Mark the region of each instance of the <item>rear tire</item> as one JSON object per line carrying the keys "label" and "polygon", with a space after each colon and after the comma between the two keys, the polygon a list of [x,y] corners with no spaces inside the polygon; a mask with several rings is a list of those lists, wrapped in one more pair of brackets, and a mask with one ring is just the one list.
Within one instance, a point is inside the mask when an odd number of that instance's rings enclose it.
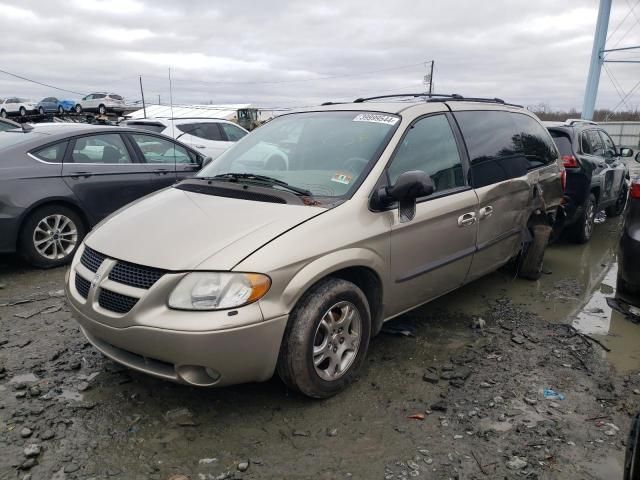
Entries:
{"label": "rear tire", "polygon": [[291,313],[281,346],[277,366],[278,374],[287,386],[312,398],[326,398],[338,393],[353,381],[364,361],[368,347],[371,328],[370,308],[363,292],[354,284],[345,280],[334,278],[328,278],[321,281],[305,293]]}
{"label": "rear tire", "polygon": [[5,118],[7,118],[7,114],[6,109],[5,111],[4,109],[0,111],[0,117]]}
{"label": "rear tire", "polygon": [[104,105],[100,105],[98,108],[98,113],[101,115],[105,115],[107,113],[106,108]]}
{"label": "rear tire", "polygon": [[622,185],[615,205],[606,208],[606,213],[608,217],[613,217],[620,216],[624,211],[627,203],[628,195],[628,187],[625,180]]}
{"label": "rear tire", "polygon": [[64,113],[64,108],[61,106],[59,106],[57,111],[59,115],[63,115]]}
{"label": "rear tire", "polygon": [[44,113],[44,109],[43,107],[39,107],[38,112],[40,115],[44,115],[45,111]]}
{"label": "rear tire", "polygon": [[81,105],[77,104],[74,108],[75,113],[80,114],[81,114],[83,110]]}
{"label": "rear tire", "polygon": [[19,111],[19,115],[22,117],[26,116],[26,112],[27,113],[25,108],[24,107],[20,107]]}
{"label": "rear tire", "polygon": [[61,205],[47,205],[36,210],[29,215],[22,227],[19,238],[19,250],[24,259],[31,265],[42,268],[50,268],[63,265],[70,262],[86,233],[86,227],[78,214],[69,208]]}
{"label": "rear tire", "polygon": [[520,259],[518,270],[518,277],[532,280],[538,280],[542,273],[544,257],[549,238],[552,232],[552,228],[546,224],[533,225],[532,232],[533,238],[531,242],[523,248]]}
{"label": "rear tire", "polygon": [[591,238],[593,233],[596,210],[596,199],[594,194],[590,193],[583,207],[582,212],[576,224],[572,227],[570,232],[572,241],[579,244],[587,243]]}

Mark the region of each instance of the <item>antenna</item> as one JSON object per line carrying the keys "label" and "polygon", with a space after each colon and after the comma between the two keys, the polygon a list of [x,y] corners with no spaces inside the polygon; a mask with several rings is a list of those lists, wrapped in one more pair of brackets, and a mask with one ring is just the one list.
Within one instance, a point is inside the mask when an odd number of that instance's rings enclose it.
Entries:
{"label": "antenna", "polygon": [[[174,118],[173,108],[172,91],[171,69],[170,67],[169,67],[168,71],[169,81],[170,104],[171,118]],[[172,132],[172,137],[175,138],[175,134],[174,130],[175,130],[174,122],[172,120],[171,124]]]}

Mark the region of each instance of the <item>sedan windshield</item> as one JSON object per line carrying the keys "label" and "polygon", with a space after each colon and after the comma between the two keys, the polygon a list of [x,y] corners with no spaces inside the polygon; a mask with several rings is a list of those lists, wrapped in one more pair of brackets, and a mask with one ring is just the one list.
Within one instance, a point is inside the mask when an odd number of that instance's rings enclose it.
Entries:
{"label": "sedan windshield", "polygon": [[275,119],[246,136],[200,172],[197,177],[217,177],[228,181],[229,177],[248,182],[255,180],[256,176],[273,178],[279,182],[272,182],[272,188],[284,188],[281,182],[319,197],[345,197],[350,195],[363,179],[371,163],[375,162],[393,134],[400,119],[395,115],[373,112],[331,111],[290,114]]}

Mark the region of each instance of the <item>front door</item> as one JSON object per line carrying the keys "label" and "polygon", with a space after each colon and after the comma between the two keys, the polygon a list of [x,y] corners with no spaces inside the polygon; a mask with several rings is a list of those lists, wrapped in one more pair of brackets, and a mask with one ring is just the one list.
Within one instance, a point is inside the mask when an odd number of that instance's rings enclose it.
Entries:
{"label": "front door", "polygon": [[391,265],[393,305],[389,305],[389,311],[396,314],[441,295],[462,285],[469,269],[475,248],[477,198],[471,187],[467,185],[460,147],[452,130],[450,117],[445,114],[437,114],[416,120],[405,135],[387,169],[387,180],[389,185],[393,185],[401,173],[420,169],[430,176],[435,186],[434,194],[417,200],[415,215],[410,221],[401,221],[397,208],[392,211],[391,228]]}
{"label": "front door", "polygon": [[151,176],[144,164],[135,162],[121,135],[116,133],[106,133],[82,136],[71,140],[72,144],[65,157],[62,172],[64,180],[76,196],[83,208],[90,216],[94,224],[114,211],[148,193]]}
{"label": "front door", "polygon": [[626,169],[622,160],[619,156],[619,152],[610,136],[605,131],[601,130],[599,132],[604,144],[604,153],[605,161],[610,169],[607,172],[608,177],[605,182],[606,186],[609,188],[608,195],[608,199],[611,204],[615,204],[617,201],[620,194],[620,189],[626,173]]}

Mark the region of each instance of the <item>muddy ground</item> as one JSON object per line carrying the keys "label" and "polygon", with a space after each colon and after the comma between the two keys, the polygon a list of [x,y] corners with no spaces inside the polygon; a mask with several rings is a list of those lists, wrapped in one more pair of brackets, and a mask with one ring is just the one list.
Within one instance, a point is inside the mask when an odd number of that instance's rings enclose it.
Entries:
{"label": "muddy ground", "polygon": [[[503,478],[622,479],[625,444],[632,414],[640,409],[640,327],[608,308],[605,298],[615,293],[615,255],[619,221],[612,218],[598,227],[591,243],[582,247],[562,242],[549,248],[543,278],[537,282],[518,281],[505,271],[497,272],[398,319],[401,327],[415,336],[381,334],[372,341],[369,355],[359,379],[346,392],[326,401],[313,401],[288,391],[276,377],[267,383],[220,389],[198,389],[173,384],[127,370],[102,357],[82,338],[61,295],[64,269],[45,271],[30,269],[12,257],[0,257],[0,479],[168,479],[179,473],[191,479],[262,478],[463,479]],[[563,394],[564,399],[545,399],[544,388]],[[575,328],[601,341],[610,352],[580,333]]]}

